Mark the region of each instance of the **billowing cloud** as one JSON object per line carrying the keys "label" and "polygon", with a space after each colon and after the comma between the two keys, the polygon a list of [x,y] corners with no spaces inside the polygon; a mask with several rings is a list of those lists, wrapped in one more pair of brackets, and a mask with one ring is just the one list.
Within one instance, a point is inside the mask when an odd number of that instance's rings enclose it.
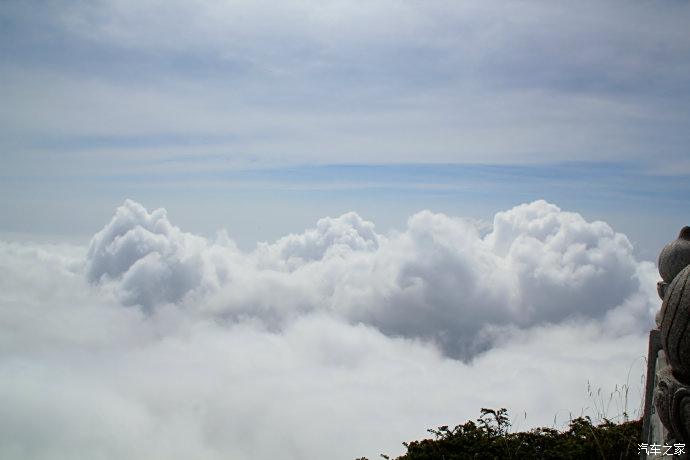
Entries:
{"label": "billowing cloud", "polygon": [[346,257],[350,251],[372,251],[378,249],[380,237],[375,233],[373,223],[365,221],[353,211],[336,218],[324,218],[319,220],[315,228],[309,229],[299,235],[292,234],[279,239],[276,243],[271,245],[264,243],[259,243],[259,253],[266,264],[296,268],[306,262],[327,259],[337,254]]}
{"label": "billowing cloud", "polygon": [[[93,237],[87,257],[87,276],[92,283],[111,284],[125,305],[139,305],[148,311],[165,303],[176,303],[224,318],[251,317],[277,329],[304,312],[328,312],[351,322],[371,325],[388,335],[434,341],[450,356],[468,359],[491,344],[488,326],[557,324],[569,319],[586,318],[603,320],[607,314],[644,290],[644,268],[632,257],[633,248],[625,236],[615,232],[604,222],[587,222],[579,214],[561,211],[557,206],[539,200],[496,215],[492,231],[482,236],[476,226],[467,221],[425,211],[410,217],[405,231],[388,235],[377,235],[373,224],[353,213],[319,220],[315,228],[281,238],[273,244],[262,243],[251,253],[240,253],[233,244],[213,242],[181,231],[170,223],[163,209],[148,213],[141,205],[127,200],[104,229]],[[631,312],[633,331],[649,323],[651,304]]]}
{"label": "billowing cloud", "polygon": [[[171,224],[164,210],[149,212],[138,203],[126,200],[106,226],[94,236],[89,247],[0,242],[0,374],[0,456],[4,458],[59,459],[101,458],[166,459],[284,458],[289,459],[377,457],[378,452],[401,453],[401,441],[424,437],[426,428],[475,418],[481,407],[509,407],[516,428],[567,423],[568,418],[585,413],[597,417],[639,416],[647,330],[656,307],[654,265],[633,259],[627,239],[602,222],[591,222],[541,200],[497,214],[489,233],[472,222],[426,211],[411,216],[404,230],[383,235],[355,213],[320,220],[315,227],[242,253],[222,232],[214,241],[186,233]],[[587,396],[587,382],[604,392],[605,398]]]}
{"label": "billowing cloud", "polygon": [[200,285],[202,274],[201,254],[206,245],[204,240],[182,232],[168,221],[165,210],[159,209],[150,214],[139,204],[131,201],[127,201],[118,210],[108,226],[93,237],[87,257],[87,276],[90,281],[95,282],[107,278],[118,278],[120,282],[120,292],[123,303],[127,305],[138,304],[148,309],[156,303],[180,301],[183,296]]}

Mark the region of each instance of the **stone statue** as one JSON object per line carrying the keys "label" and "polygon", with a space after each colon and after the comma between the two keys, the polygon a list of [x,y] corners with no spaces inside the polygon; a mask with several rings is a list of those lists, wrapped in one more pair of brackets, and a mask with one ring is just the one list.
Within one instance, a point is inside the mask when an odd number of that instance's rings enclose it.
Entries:
{"label": "stone statue", "polygon": [[[650,334],[650,359],[655,361],[654,368],[648,367],[648,387],[647,398],[652,393],[655,412],[664,429],[656,432],[662,432],[663,443],[667,445],[684,444],[690,450],[690,228],[686,226],[681,230],[678,239],[666,245],[661,252],[658,265],[662,280],[657,285],[659,296],[664,300],[656,319],[658,329]],[[645,425],[649,430],[642,435],[651,440],[654,429],[648,428],[655,423],[648,409],[645,414]],[[686,454],[674,458],[688,458]],[[654,373],[652,380],[649,375],[650,370]],[[657,346],[652,346],[655,338]]]}

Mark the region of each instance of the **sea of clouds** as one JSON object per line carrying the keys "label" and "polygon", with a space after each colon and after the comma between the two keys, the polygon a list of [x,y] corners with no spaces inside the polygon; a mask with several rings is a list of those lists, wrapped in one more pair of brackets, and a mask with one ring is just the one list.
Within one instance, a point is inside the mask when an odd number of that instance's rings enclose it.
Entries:
{"label": "sea of clouds", "polygon": [[128,199],[86,247],[0,241],[0,458],[63,459],[296,459],[377,457],[379,452],[401,454],[401,442],[424,437],[426,428],[460,423],[477,416],[481,407],[508,407],[516,430],[539,425],[562,425],[579,414],[638,417],[647,333],[660,303],[654,289],[658,276],[654,263],[636,260],[630,240],[603,222],[588,222],[581,216],[540,200],[497,213],[488,229],[472,221],[424,211],[409,217],[406,228],[383,235],[354,212],[318,220],[315,227],[242,252],[223,230],[213,240],[187,233],[172,224],[163,208],[151,211]]}

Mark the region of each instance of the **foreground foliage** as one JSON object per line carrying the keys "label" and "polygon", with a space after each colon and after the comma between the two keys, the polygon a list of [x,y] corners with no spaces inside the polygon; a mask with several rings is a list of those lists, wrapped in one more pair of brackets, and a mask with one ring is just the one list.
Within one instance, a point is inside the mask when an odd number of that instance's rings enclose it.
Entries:
{"label": "foreground foliage", "polygon": [[[613,459],[639,459],[638,447],[641,437],[641,420],[617,424],[605,419],[603,423],[597,426],[593,425],[589,417],[579,417],[571,421],[567,430],[562,432],[551,428],[537,428],[527,432],[509,433],[510,424],[506,409],[492,410],[483,408],[478,422],[469,421],[450,430],[447,425],[428,430],[436,438],[404,443],[408,452],[396,460],[422,460],[441,459],[445,460],[468,459]],[[390,457],[381,455],[385,460]]]}

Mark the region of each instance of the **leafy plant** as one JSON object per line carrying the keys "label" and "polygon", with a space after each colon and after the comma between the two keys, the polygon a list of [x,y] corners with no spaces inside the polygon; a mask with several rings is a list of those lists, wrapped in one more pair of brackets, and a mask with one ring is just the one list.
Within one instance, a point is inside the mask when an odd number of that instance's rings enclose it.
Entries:
{"label": "leafy plant", "polygon": [[[536,428],[526,432],[509,433],[510,423],[507,410],[503,408],[497,410],[482,408],[480,417],[475,421],[470,421],[450,429],[447,425],[427,430],[436,438],[402,443],[408,451],[395,460],[433,460],[494,459],[568,459],[572,460],[587,459],[639,459],[638,447],[641,440],[641,420],[629,421],[618,424],[604,418],[601,424],[594,426],[589,416],[579,417],[570,421],[568,430],[561,431],[551,428]],[[367,460],[363,457],[357,460]],[[382,454],[385,459],[390,458]]]}

